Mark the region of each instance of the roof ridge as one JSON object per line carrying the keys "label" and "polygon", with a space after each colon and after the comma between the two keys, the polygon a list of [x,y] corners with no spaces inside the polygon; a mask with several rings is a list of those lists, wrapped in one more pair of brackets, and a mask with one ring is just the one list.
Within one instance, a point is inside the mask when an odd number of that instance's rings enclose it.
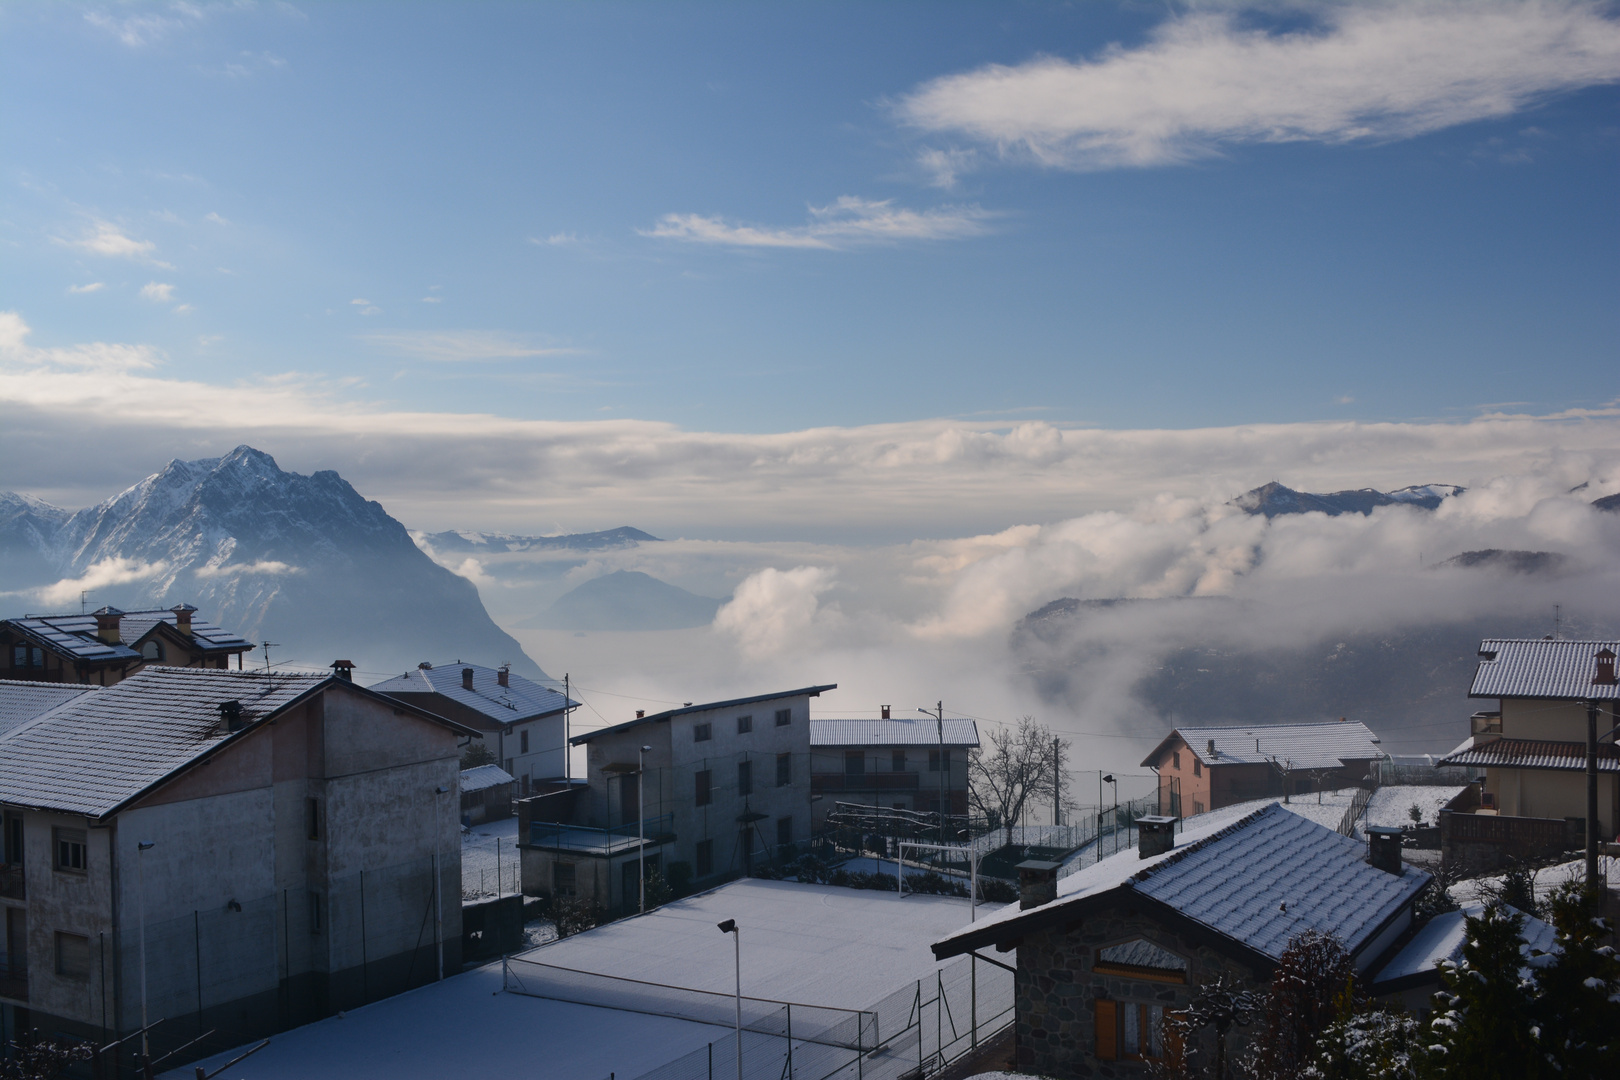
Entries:
{"label": "roof ridge", "polygon": [[1291,813],[1291,811],[1283,811],[1279,803],[1272,802],[1257,809],[1244,817],[1181,849],[1177,849],[1168,857],[1127,878],[1125,884],[1135,884],[1145,881],[1162,869],[1173,865],[1210,844],[1252,824],[1274,810]]}

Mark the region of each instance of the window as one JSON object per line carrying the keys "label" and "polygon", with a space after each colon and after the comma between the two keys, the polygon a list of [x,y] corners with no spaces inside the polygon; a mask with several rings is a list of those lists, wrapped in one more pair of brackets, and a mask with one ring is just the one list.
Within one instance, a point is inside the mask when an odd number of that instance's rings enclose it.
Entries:
{"label": "window", "polygon": [[1095,1056],[1100,1060],[1156,1060],[1164,1057],[1163,1040],[1163,1026],[1164,1012],[1162,1006],[1099,999],[1094,1001],[1094,1024]]}
{"label": "window", "polygon": [[4,848],[0,855],[0,860],[7,864],[19,865],[23,863],[24,840],[23,817],[16,815],[6,815],[3,824],[3,833],[0,833],[0,847]]}
{"label": "window", "polygon": [[695,806],[705,806],[710,804],[712,800],[712,771],[705,769],[695,773]]}
{"label": "window", "polygon": [[752,787],[751,762],[747,760],[739,761],[737,766],[738,788],[738,795],[747,796],[751,794]]}
{"label": "window", "polygon": [[706,722],[699,724],[695,724],[693,728],[693,736],[694,742],[698,742],[709,741],[712,737],[712,727],[711,723]]}
{"label": "window", "polygon": [[745,861],[751,859],[754,851],[754,829],[749,826],[745,826],[739,830],[738,850]]}
{"label": "window", "polygon": [[695,875],[700,878],[705,877],[713,873],[713,854],[714,846],[712,838],[698,841],[695,848]]}
{"label": "window", "polygon": [[776,782],[778,787],[790,786],[792,782],[791,753],[784,753],[776,755]]}
{"label": "window", "polygon": [[80,981],[88,980],[90,972],[90,944],[87,936],[57,931],[55,935],[55,973],[64,978]]}
{"label": "window", "polygon": [[520,754],[529,754],[529,731],[526,729],[520,732]]}
{"label": "window", "polygon": [[791,817],[777,818],[776,826],[777,836],[777,844],[781,847],[785,847],[793,843],[793,821]]}
{"label": "window", "polygon": [[87,869],[86,846],[86,832],[82,830],[55,828],[53,832],[55,868],[60,871],[84,874]]}
{"label": "window", "polygon": [[736,729],[738,734],[745,734],[752,731],[752,715],[744,715],[738,717],[736,723]]}
{"label": "window", "polygon": [[28,647],[24,645],[14,645],[12,648],[12,667],[17,668],[22,668],[27,666],[28,656]]}
{"label": "window", "polygon": [[142,658],[149,661],[161,661],[163,658],[163,651],[161,643],[154,640],[150,640],[142,644],[141,651]]}
{"label": "window", "polygon": [[1201,801],[1195,800],[1193,802],[1193,815],[1197,815],[1206,811],[1204,805]]}
{"label": "window", "polygon": [[779,709],[774,712],[775,726],[787,726],[791,724],[792,714],[790,709]]}
{"label": "window", "polygon": [[904,772],[906,769],[906,755],[904,750],[893,750],[891,756],[891,770],[895,772]]}
{"label": "window", "polygon": [[[941,753],[938,749],[929,751],[929,760],[928,771],[933,772],[937,772],[941,770]],[[948,757],[946,767],[948,768]]]}
{"label": "window", "polygon": [[308,894],[309,900],[309,931],[312,935],[322,933],[322,896],[317,892],[312,891]]}
{"label": "window", "polygon": [[1181,767],[1181,762],[1179,750],[1177,750],[1172,752],[1172,768],[1179,771]]}
{"label": "window", "polygon": [[1193,771],[1195,777],[1200,777],[1202,774],[1201,760],[1194,756],[1193,763]]}
{"label": "window", "polygon": [[845,751],[845,775],[857,776],[864,773],[864,753],[860,751]]}
{"label": "window", "polygon": [[554,864],[553,873],[553,891],[555,896],[561,898],[572,898],[576,891],[576,864],[558,862]]}

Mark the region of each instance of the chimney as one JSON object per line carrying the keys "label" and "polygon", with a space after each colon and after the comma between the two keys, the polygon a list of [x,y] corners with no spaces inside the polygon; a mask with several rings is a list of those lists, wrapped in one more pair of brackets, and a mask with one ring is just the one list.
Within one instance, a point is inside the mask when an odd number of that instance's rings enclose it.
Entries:
{"label": "chimney", "polygon": [[881,706],[881,719],[886,720],[891,720],[891,708],[888,704]]}
{"label": "chimney", "polygon": [[182,603],[170,609],[176,617],[175,626],[181,634],[191,635],[192,617],[197,608],[186,603]]}
{"label": "chimney", "polygon": [[645,716],[645,710],[639,709],[635,711],[635,719],[643,719]]}
{"label": "chimney", "polygon": [[120,623],[124,612],[109,605],[101,608],[93,613],[96,621],[96,632],[98,639],[107,644],[121,644]]}
{"label": "chimney", "polygon": [[1036,860],[1029,860],[1018,864],[1020,896],[1020,909],[1029,909],[1055,900],[1057,895],[1057,876],[1060,864],[1055,862]]}
{"label": "chimney", "polygon": [[509,665],[503,664],[497,671],[497,682],[500,687],[509,687]]}
{"label": "chimney", "polygon": [[1592,681],[1592,685],[1617,685],[1615,666],[1616,654],[1606,647],[1595,654],[1596,668],[1596,673]]}
{"label": "chimney", "polygon": [[1144,816],[1136,819],[1139,838],[1139,858],[1144,859],[1169,852],[1174,848],[1174,834],[1177,818],[1166,816]]}
{"label": "chimney", "polygon": [[[1218,757],[1214,741],[1212,738],[1207,740],[1207,755],[1211,758]],[[1257,742],[1257,750],[1258,748],[1258,740]]]}
{"label": "chimney", "polygon": [[1398,826],[1367,826],[1366,831],[1368,838],[1368,862],[1375,867],[1398,876],[1403,873],[1403,865],[1401,853],[1402,831]]}
{"label": "chimney", "polygon": [[469,691],[473,689],[473,684],[474,670],[470,667],[464,667],[461,672],[462,678],[462,688]]}
{"label": "chimney", "polygon": [[227,731],[232,732],[240,730],[243,726],[242,711],[240,701],[235,699],[219,703],[218,710],[221,720]]}
{"label": "chimney", "polygon": [[424,670],[422,671],[432,670],[433,665],[429,662],[422,662],[418,664],[418,670]]}
{"label": "chimney", "polygon": [[354,666],[352,661],[341,659],[333,662],[330,666],[334,671],[336,677],[346,682],[352,682],[352,673]]}

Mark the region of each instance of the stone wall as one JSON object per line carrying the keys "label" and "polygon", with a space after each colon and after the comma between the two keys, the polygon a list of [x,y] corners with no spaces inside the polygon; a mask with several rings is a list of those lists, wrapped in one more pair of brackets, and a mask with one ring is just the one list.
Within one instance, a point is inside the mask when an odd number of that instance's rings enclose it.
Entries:
{"label": "stone wall", "polygon": [[[1152,1066],[1148,1061],[1100,1060],[1096,1057],[1095,1000],[1104,999],[1124,1005],[1153,1005],[1170,1012],[1186,1008],[1200,984],[1227,975],[1258,985],[1255,972],[1206,946],[1187,940],[1145,915],[1122,907],[1084,917],[1071,924],[1031,933],[1019,942],[1016,982],[1017,1013],[1016,1034],[1018,1070],[1052,1077],[1147,1077]],[[1138,938],[1144,939],[1187,960],[1185,984],[1093,972],[1097,949]],[[1235,1029],[1228,1041],[1229,1056],[1244,1046],[1244,1035]],[[1213,1048],[1213,1033],[1203,1032],[1208,1048]]]}

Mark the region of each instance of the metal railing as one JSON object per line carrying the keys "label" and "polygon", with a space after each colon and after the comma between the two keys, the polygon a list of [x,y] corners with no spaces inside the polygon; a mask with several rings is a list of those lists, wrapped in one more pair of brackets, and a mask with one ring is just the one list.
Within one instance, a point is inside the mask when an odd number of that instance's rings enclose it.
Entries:
{"label": "metal railing", "polygon": [[634,849],[638,843],[638,836],[644,836],[648,842],[671,836],[673,828],[673,814],[668,813],[640,822],[630,822],[607,828],[599,828],[568,824],[536,821],[531,822],[528,843],[532,846],[607,854]]}

